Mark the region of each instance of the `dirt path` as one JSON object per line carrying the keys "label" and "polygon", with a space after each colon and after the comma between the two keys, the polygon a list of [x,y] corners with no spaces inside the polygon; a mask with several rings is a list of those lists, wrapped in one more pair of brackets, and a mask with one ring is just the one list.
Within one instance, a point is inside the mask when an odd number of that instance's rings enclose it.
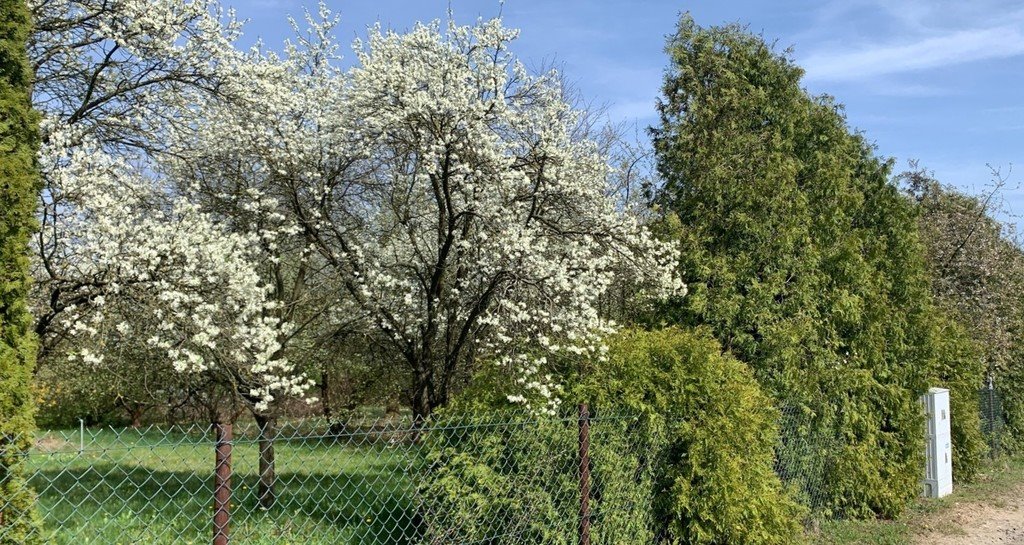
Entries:
{"label": "dirt path", "polygon": [[1024,545],[1024,484],[1014,487],[998,497],[984,501],[956,503],[949,508],[930,515],[922,525],[914,542],[918,545]]}

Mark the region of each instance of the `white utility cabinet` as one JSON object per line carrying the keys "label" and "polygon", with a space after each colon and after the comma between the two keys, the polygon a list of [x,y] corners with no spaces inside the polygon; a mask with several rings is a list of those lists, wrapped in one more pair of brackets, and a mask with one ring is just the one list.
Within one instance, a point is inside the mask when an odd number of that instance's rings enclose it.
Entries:
{"label": "white utility cabinet", "polygon": [[952,477],[952,461],[950,419],[949,390],[941,388],[931,388],[922,398],[926,415],[926,464],[925,477],[923,483],[923,492],[925,496],[937,498],[945,496],[951,493],[953,488]]}

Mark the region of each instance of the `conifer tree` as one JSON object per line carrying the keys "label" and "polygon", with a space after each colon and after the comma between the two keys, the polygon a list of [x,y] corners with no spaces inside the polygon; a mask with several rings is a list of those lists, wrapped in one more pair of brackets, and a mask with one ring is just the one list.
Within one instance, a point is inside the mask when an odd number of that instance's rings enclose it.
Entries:
{"label": "conifer tree", "polygon": [[[923,445],[918,397],[936,381],[939,361],[969,361],[939,354],[934,339],[939,329],[917,228],[915,208],[891,180],[891,161],[876,156],[873,146],[847,125],[842,107],[827,96],[813,96],[801,87],[802,72],[789,55],[739,26],[701,28],[685,15],[668,45],[670,63],[659,108],[663,123],[652,132],[663,184],[656,199],[678,219],[682,275],[692,294],[659,317],[664,321],[712,327],[723,346],[752,367],[767,391],[811,420],[801,432],[821,434],[813,443],[840,445],[818,455],[830,457],[820,477],[829,487],[829,507],[849,515],[896,516],[917,493]],[[942,376],[966,376],[946,369]]]}
{"label": "conifer tree", "polygon": [[37,116],[31,106],[32,70],[27,60],[26,46],[31,26],[29,11],[22,0],[0,0],[0,115],[0,544],[33,543],[41,541],[34,505],[34,497],[25,480],[22,467],[25,451],[32,445],[33,411],[31,383],[36,347],[26,302],[28,279],[27,245],[35,224],[33,213],[40,184],[35,165],[38,142]]}

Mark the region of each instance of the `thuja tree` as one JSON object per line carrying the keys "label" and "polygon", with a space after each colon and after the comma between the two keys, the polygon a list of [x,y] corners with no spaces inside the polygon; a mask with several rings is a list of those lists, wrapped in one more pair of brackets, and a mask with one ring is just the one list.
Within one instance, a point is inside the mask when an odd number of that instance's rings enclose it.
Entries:
{"label": "thuja tree", "polygon": [[803,71],[784,53],[739,26],[701,28],[685,15],[668,44],[670,63],[659,108],[663,123],[653,133],[663,185],[657,198],[679,221],[665,232],[674,234],[681,247],[681,271],[693,294],[680,304],[666,309],[660,318],[711,326],[724,346],[753,367],[762,384],[782,402],[801,407],[815,419],[814,427],[836,436],[842,446],[830,466],[829,491],[832,507],[851,515],[896,515],[917,492],[921,460],[921,411],[917,401],[932,374],[935,358],[927,343],[934,330],[925,268],[916,231],[914,208],[889,180],[890,163],[875,156],[872,147],[847,127],[841,108],[828,97],[811,96],[799,86]]}
{"label": "thuja tree", "polygon": [[31,320],[27,310],[28,274],[28,241],[35,224],[33,213],[39,186],[35,157],[38,141],[37,117],[30,102],[32,72],[25,52],[31,24],[28,10],[21,0],[3,0],[0,5],[4,17],[0,25],[0,120],[0,202],[0,543],[33,543],[41,541],[33,504],[34,497],[25,480],[22,467],[25,452],[32,445],[33,413],[31,382],[36,343],[31,331]]}

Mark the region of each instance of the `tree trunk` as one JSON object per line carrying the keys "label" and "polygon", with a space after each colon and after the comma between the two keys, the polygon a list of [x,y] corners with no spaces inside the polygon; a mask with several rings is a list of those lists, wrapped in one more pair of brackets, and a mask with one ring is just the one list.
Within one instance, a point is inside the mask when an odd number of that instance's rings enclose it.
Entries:
{"label": "tree trunk", "polygon": [[416,374],[412,399],[413,426],[418,429],[426,422],[433,410],[433,392],[432,375],[429,370],[421,370]]}
{"label": "tree trunk", "polygon": [[320,387],[320,396],[322,412],[322,415],[328,423],[332,423],[333,412],[332,401],[330,394],[330,372],[327,365],[325,364],[321,368]]}
{"label": "tree trunk", "polygon": [[276,485],[274,441],[276,434],[276,419],[271,416],[260,414],[254,414],[259,430],[259,469],[258,498],[260,507],[265,510],[272,509],[276,501],[275,483]]}

